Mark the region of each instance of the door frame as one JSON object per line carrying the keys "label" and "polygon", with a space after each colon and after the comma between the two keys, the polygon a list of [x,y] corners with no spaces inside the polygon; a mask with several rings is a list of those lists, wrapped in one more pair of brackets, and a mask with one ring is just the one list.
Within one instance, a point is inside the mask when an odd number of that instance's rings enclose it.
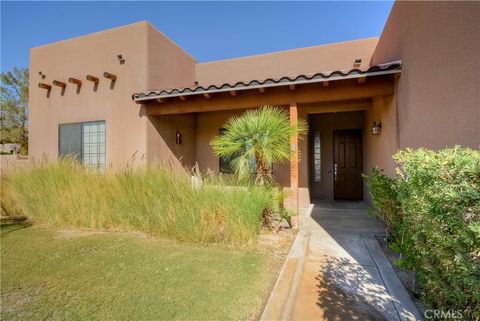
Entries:
{"label": "door frame", "polygon": [[335,142],[336,132],[347,131],[354,132],[358,133],[358,135],[360,142],[360,146],[359,151],[361,163],[361,169],[360,176],[363,172],[364,161],[363,140],[363,128],[352,128],[348,129],[334,129],[332,132],[332,141],[333,139],[332,147],[332,151],[333,155],[332,160],[333,160],[332,165],[332,173],[334,173],[333,186],[333,200],[364,200],[364,191],[363,176],[362,179],[362,183],[360,187],[360,198],[338,198],[336,194],[335,181],[336,183],[335,174],[335,147],[336,149]]}

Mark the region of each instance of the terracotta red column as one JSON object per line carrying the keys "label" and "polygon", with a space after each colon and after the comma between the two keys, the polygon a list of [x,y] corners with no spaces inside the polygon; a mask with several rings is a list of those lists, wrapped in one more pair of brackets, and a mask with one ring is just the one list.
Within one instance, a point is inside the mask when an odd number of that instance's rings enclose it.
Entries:
{"label": "terracotta red column", "polygon": [[[299,223],[298,210],[298,153],[298,135],[294,135],[291,139],[291,148],[292,152],[290,162],[290,189],[291,187],[290,205],[291,209],[297,214],[291,218],[291,223],[294,228],[298,228]],[[298,121],[298,112],[296,103],[290,103],[290,124],[296,125]]]}

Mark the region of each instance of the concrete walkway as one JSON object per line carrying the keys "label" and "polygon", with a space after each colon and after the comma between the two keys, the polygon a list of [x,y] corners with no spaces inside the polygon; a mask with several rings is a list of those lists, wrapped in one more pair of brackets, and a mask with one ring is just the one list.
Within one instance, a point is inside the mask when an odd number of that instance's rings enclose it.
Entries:
{"label": "concrete walkway", "polygon": [[399,320],[421,320],[420,315],[373,235],[384,234],[383,224],[377,219],[367,216],[365,202],[331,202],[318,202],[300,217],[300,230],[262,316],[262,320]]}

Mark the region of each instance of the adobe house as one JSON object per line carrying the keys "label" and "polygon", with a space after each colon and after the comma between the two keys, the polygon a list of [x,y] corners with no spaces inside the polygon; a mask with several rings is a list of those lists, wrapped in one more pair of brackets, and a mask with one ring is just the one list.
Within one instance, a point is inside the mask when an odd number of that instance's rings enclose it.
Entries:
{"label": "adobe house", "polygon": [[201,170],[225,171],[220,161],[213,153],[209,143],[230,116],[267,104],[288,108],[292,124],[300,118],[309,122],[309,134],[302,140],[293,139],[291,148],[301,153],[301,159],[293,156],[289,164],[273,166],[274,175],[281,184],[293,191],[293,204],[304,208],[314,199],[364,199],[367,194],[360,174],[378,165],[391,175],[395,167],[391,156],[399,149],[425,147],[436,149],[457,144],[478,149],[480,142],[480,34],[479,29],[480,3],[396,2],[380,38],[371,38],[198,64],[194,58],[146,21],[30,49],[30,83],[29,148],[31,159],[46,157],[53,159],[65,154],[76,153],[85,165],[116,168],[128,164],[163,162],[180,166],[194,166],[197,162]]}

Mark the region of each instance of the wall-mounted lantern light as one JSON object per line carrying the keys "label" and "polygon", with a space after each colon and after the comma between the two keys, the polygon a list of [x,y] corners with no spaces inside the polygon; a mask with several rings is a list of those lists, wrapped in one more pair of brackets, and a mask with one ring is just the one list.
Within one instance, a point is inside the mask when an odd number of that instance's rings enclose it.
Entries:
{"label": "wall-mounted lantern light", "polygon": [[379,135],[381,132],[382,125],[381,122],[374,121],[372,127],[372,135]]}
{"label": "wall-mounted lantern light", "polygon": [[176,133],[176,144],[182,144],[182,135],[178,130]]}

